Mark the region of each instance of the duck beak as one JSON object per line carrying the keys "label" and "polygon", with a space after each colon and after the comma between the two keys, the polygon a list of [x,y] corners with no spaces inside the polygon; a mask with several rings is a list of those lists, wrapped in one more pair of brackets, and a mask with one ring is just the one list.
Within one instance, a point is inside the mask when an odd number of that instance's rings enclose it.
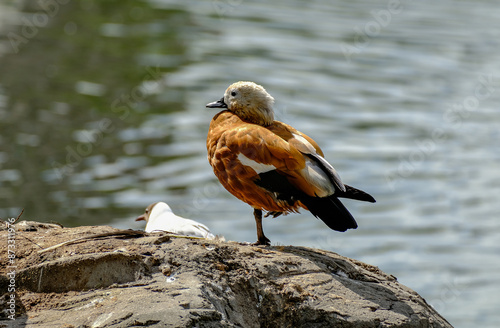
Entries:
{"label": "duck beak", "polygon": [[140,216],[135,219],[135,221],[146,221],[146,215],[144,214]]}
{"label": "duck beak", "polygon": [[227,108],[227,104],[224,102],[224,98],[221,98],[220,100],[213,102],[207,104],[206,107],[209,108]]}

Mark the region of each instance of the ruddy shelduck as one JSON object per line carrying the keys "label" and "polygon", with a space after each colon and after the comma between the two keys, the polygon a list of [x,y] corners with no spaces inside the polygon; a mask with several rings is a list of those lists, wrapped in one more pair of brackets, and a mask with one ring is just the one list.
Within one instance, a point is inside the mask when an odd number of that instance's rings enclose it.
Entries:
{"label": "ruddy shelduck", "polygon": [[375,202],[374,198],[367,193],[343,183],[338,173],[324,157],[323,152],[313,139],[290,126],[274,119],[273,105],[275,100],[263,87],[252,82],[236,82],[228,87],[220,100],[207,104],[207,108],[221,108],[225,109],[215,115],[210,124],[207,139],[208,160],[221,184],[233,195],[253,207],[258,239],[255,245],[269,245],[270,241],[264,234],[262,224],[262,210],[267,211],[266,216],[275,216],[296,212],[301,208],[307,209],[332,229],[340,232],[357,228],[357,222],[340,201],[339,197],[371,202]]}
{"label": "ruddy shelduck", "polygon": [[164,231],[180,235],[205,238],[210,239],[214,239],[215,237],[210,231],[208,227],[203,224],[196,221],[178,216],[174,214],[169,205],[164,202],[158,202],[149,205],[145,210],[145,213],[135,219],[138,221],[146,221],[145,232],[151,232]]}

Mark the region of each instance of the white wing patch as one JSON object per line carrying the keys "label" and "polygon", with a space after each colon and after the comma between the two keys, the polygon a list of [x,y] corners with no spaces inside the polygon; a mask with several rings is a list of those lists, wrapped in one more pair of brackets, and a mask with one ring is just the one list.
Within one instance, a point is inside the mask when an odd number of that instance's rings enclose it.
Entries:
{"label": "white wing patch", "polygon": [[259,163],[255,161],[250,159],[240,152],[237,157],[241,164],[251,167],[254,171],[258,174],[271,171],[276,169],[276,167],[272,165],[265,164]]}
{"label": "white wing patch", "polygon": [[[312,184],[318,187],[329,195],[334,193],[335,189],[331,183],[332,181],[341,191],[346,192],[344,184],[342,182],[340,177],[337,172],[330,163],[317,153],[313,145],[306,139],[300,135],[296,134],[293,134],[294,138],[302,144],[297,149],[305,154],[309,154],[322,164],[321,165],[310,159],[306,159],[306,166],[305,170],[307,174],[307,177]],[[319,193],[318,196],[323,197]]]}
{"label": "white wing patch", "polygon": [[346,191],[345,185],[343,183],[339,175],[333,166],[321,156],[318,155],[314,157],[317,158],[322,164],[328,170],[332,177],[334,182],[339,189],[344,192]]}
{"label": "white wing patch", "polygon": [[303,175],[310,184],[316,187],[316,192],[317,196],[321,197],[325,197],[334,194],[335,190],[334,186],[331,182],[330,178],[328,176],[318,164],[312,160],[306,157],[306,165],[302,172],[306,173]]}
{"label": "white wing patch", "polygon": [[311,154],[317,154],[316,150],[312,144],[306,139],[300,135],[296,134],[293,133],[294,138],[302,143],[307,149]]}

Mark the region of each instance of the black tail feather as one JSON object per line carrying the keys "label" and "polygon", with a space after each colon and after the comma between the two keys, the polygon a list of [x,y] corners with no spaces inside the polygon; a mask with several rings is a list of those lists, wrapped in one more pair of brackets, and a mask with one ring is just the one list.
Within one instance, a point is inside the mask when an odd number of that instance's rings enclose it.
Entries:
{"label": "black tail feather", "polygon": [[356,229],[358,226],[354,218],[337,197],[333,196],[325,197],[306,197],[301,199],[301,201],[313,215],[320,219],[329,227],[334,230],[342,232],[346,231],[348,229]]}
{"label": "black tail feather", "polygon": [[[304,193],[291,184],[287,177],[273,170],[271,171],[259,174],[259,179],[255,180],[255,184],[273,193],[277,199],[288,202],[291,205],[298,201],[305,205],[312,214],[323,221],[327,226],[334,230],[343,232],[349,229],[356,229],[358,225],[353,217],[337,197],[343,197],[362,201],[375,202],[375,200],[372,196],[365,192],[345,184],[346,191],[343,192],[337,189],[333,195],[325,197],[317,197],[309,196]],[[270,215],[277,216],[272,211]]]}
{"label": "black tail feather", "polygon": [[336,196],[339,197],[347,198],[361,201],[365,201],[375,203],[376,201],[371,195],[361,190],[355,188],[351,186],[344,184],[346,190],[347,191],[338,193],[336,191]]}

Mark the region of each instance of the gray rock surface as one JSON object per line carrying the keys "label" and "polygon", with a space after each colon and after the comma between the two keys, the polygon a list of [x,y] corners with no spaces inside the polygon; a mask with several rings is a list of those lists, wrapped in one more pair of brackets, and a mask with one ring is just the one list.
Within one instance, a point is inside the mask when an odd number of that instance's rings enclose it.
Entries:
{"label": "gray rock surface", "polygon": [[[449,323],[434,310],[415,292],[397,282],[396,278],[381,271],[376,267],[326,251],[304,247],[286,246],[256,247],[237,243],[173,237],[163,233],[146,234],[135,231],[124,231],[105,226],[66,228],[43,223],[22,221],[16,225],[15,272],[16,321],[9,320],[6,311],[0,313],[0,325],[39,327],[302,327],[452,327]],[[2,269],[0,283],[2,292],[7,291],[10,281],[6,250],[2,246],[0,256]],[[10,294],[6,292],[0,300],[0,307],[6,310]],[[5,224],[0,234],[1,241],[8,239]],[[82,237],[88,238],[46,249],[54,245]]]}

